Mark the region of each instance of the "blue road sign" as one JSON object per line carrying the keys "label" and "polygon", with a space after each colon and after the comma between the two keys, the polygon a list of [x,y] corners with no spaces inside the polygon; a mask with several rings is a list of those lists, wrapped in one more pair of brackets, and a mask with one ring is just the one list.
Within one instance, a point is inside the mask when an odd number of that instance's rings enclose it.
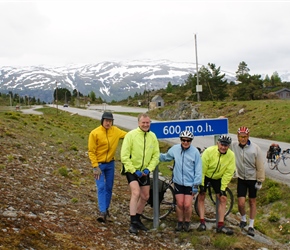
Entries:
{"label": "blue road sign", "polygon": [[185,120],[170,121],[158,122],[152,122],[150,128],[156,135],[158,139],[163,139],[179,137],[179,135],[182,131],[187,130],[193,132],[194,136],[203,136],[223,134],[228,134],[228,118],[217,118],[215,119],[207,119]]}

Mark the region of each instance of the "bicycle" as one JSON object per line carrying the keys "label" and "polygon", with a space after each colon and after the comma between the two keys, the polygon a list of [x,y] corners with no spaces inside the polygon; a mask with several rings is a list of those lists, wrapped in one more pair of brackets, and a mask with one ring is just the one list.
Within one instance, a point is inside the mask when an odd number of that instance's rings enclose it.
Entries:
{"label": "bicycle", "polygon": [[[173,182],[172,177],[171,179],[167,179],[163,177],[159,177],[158,183],[159,199],[159,220],[163,219],[176,209],[176,201],[174,193]],[[205,220],[208,222],[216,222],[216,197],[214,192],[211,186],[207,186],[207,193],[205,201],[205,207],[206,205],[205,214]],[[154,216],[153,205],[153,180],[154,179],[150,178],[150,195],[143,212],[142,217],[148,220],[152,221]],[[234,197],[232,192],[228,187],[226,190],[227,197],[227,201],[225,217],[230,214],[233,207],[234,201]],[[195,201],[193,203],[193,209],[199,217],[198,206],[198,192],[194,197]]]}
{"label": "bicycle", "polygon": [[[268,159],[268,165],[271,170],[277,169],[281,174],[290,174],[290,149],[285,149],[287,150],[283,150],[282,153],[276,153],[272,154],[270,159]],[[279,164],[282,160],[283,164]]]}

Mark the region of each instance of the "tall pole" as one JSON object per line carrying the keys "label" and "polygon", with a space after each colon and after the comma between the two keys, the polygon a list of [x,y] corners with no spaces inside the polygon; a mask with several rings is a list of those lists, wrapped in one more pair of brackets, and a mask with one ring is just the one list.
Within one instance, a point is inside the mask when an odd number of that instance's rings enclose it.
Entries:
{"label": "tall pole", "polygon": [[79,91],[77,89],[77,107],[79,107]]}
{"label": "tall pole", "polygon": [[58,100],[57,87],[57,81],[55,81],[56,87],[56,100],[57,112],[57,116],[58,114]]}
{"label": "tall pole", "polygon": [[148,112],[150,109],[150,100],[149,89],[149,85],[147,89],[148,93]]}
{"label": "tall pole", "polygon": [[199,88],[199,78],[198,67],[198,63],[197,48],[197,41],[196,34],[194,35],[195,39],[195,46],[196,62],[196,67],[197,83],[196,89],[197,95],[197,99],[198,103],[200,101]]}

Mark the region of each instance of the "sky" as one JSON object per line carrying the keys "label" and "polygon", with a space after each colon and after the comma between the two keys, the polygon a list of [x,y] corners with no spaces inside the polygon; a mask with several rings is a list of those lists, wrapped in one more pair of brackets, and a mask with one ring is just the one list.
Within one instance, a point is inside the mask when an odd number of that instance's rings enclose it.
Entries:
{"label": "sky", "polygon": [[290,1],[233,1],[161,0],[145,0],[115,1],[111,0],[71,1],[66,0],[8,1],[0,0],[0,67],[9,66],[64,66],[70,64],[88,64],[106,61],[159,60],[169,60],[175,62],[184,62],[207,66],[208,63],[213,63],[223,71],[233,73],[237,71],[239,63],[243,61],[247,64],[251,74],[267,74],[271,76],[275,71],[279,72],[290,71]]}

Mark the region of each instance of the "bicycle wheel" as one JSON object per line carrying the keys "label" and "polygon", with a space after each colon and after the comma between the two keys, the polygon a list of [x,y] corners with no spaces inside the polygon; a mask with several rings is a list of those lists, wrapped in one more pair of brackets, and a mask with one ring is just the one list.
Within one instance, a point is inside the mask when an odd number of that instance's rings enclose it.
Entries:
{"label": "bicycle wheel", "polygon": [[[205,221],[210,222],[215,222],[216,220],[216,196],[212,187],[208,187],[205,199]],[[232,191],[228,188],[226,188],[227,200],[225,216],[229,215],[233,207],[234,201],[234,197]],[[199,194],[198,194],[195,200],[194,206],[196,214],[199,216],[198,205],[198,198]]]}
{"label": "bicycle wheel", "polygon": [[[174,190],[172,186],[168,182],[161,180],[159,180],[159,219],[163,219],[172,212],[175,208],[176,201],[175,199]],[[142,217],[148,220],[153,220],[154,216],[153,201],[153,184],[150,189],[150,197],[147,202],[145,206],[144,210],[142,214]]]}
{"label": "bicycle wheel", "polygon": [[282,174],[290,174],[290,154],[287,154],[280,156],[279,162],[277,164],[277,170]]}
{"label": "bicycle wheel", "polygon": [[268,166],[271,170],[275,169],[276,165],[276,156],[277,155],[273,154],[271,159],[267,159]]}

